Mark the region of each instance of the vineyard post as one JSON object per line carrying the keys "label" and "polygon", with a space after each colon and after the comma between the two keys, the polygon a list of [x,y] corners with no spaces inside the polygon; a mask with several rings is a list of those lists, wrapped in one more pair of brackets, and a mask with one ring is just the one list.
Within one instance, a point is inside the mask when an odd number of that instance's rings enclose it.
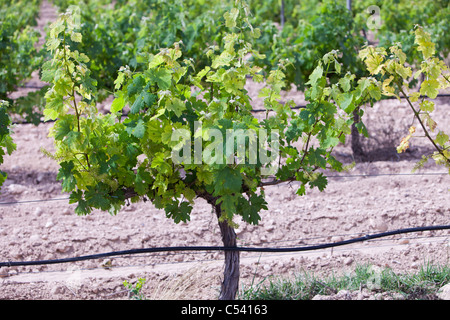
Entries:
{"label": "vineyard post", "polygon": [[280,18],[281,28],[284,28],[285,20],[285,4],[284,0],[281,0],[281,7]]}
{"label": "vineyard post", "polygon": [[351,147],[353,155],[355,161],[363,161],[364,159],[364,152],[362,148],[361,140],[361,136],[356,126],[360,121],[359,107],[353,111],[353,119],[354,121],[351,127]]}
{"label": "vineyard post", "polygon": [[[351,127],[351,147],[353,154],[353,156],[356,161],[360,161],[364,160],[364,151],[363,151],[360,139],[361,137],[358,130],[356,126],[356,124],[360,122],[359,108],[356,108],[353,112],[353,118],[354,122]],[[347,0],[346,2],[347,8],[348,9],[351,15],[352,9],[352,2],[351,0]]]}

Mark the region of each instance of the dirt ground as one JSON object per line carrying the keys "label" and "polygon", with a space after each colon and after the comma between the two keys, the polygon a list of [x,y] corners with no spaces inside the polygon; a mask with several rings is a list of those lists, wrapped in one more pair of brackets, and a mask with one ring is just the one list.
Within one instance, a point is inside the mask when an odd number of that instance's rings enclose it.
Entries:
{"label": "dirt ground", "polygon": [[[430,150],[427,141],[419,138],[413,141],[407,153],[399,155],[395,152],[395,146],[406,133],[412,119],[406,104],[395,100],[388,100],[366,109],[365,121],[372,138],[365,141],[364,146],[370,161],[358,163],[347,173],[328,173],[329,184],[325,191],[311,190],[303,197],[296,196],[294,184],[286,184],[266,188],[269,210],[262,212],[262,223],[256,227],[237,220],[238,246],[303,246],[338,241],[389,230],[412,227],[448,224],[450,215],[450,177],[444,168],[429,163],[414,175],[410,172],[423,153]],[[18,150],[5,159],[2,169],[8,173],[8,179],[1,190],[0,201],[0,262],[11,261],[55,259],[140,248],[170,246],[222,246],[216,218],[208,204],[201,200],[197,201],[189,223],[176,224],[149,203],[131,204],[115,216],[97,210],[88,216],[77,216],[74,212],[75,205],[68,204],[68,195],[61,193],[60,183],[56,179],[58,165],[42,154],[41,149],[53,150],[52,141],[47,136],[51,123],[35,126],[28,124],[16,125],[13,137]],[[18,300],[57,299],[127,299],[128,292],[123,284],[124,280],[134,284],[139,278],[147,279],[142,291],[148,299],[217,299],[223,270],[223,253],[219,252],[164,253],[132,255],[70,263],[39,266],[0,268],[0,299]],[[448,230],[405,234],[330,249],[290,253],[241,253],[241,286],[272,276],[292,277],[303,270],[325,275],[351,273],[356,264],[368,263],[382,268],[389,267],[398,272],[416,271],[427,262],[443,265],[450,262],[450,234]],[[449,98],[438,98],[439,110],[434,113],[440,128],[450,129]],[[354,159],[348,142],[336,148],[335,155],[347,165]],[[41,18],[40,26],[55,16],[44,1],[43,12],[47,12],[46,19]],[[303,103],[301,92],[286,92],[286,97],[294,97],[299,104]],[[249,81],[247,88],[252,96],[259,87]],[[260,101],[255,98],[255,108],[260,108]]]}

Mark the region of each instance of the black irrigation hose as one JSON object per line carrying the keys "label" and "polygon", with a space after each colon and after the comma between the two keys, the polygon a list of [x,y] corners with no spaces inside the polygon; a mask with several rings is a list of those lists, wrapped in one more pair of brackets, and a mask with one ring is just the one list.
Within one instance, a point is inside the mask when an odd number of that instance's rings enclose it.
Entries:
{"label": "black irrigation hose", "polygon": [[110,252],[106,253],[60,259],[48,260],[28,261],[0,262],[0,267],[26,266],[37,265],[58,264],[63,263],[74,262],[93,259],[98,259],[115,256],[148,253],[175,251],[230,251],[253,252],[275,252],[279,253],[292,252],[309,251],[330,248],[383,237],[406,233],[428,231],[450,229],[450,225],[440,225],[436,226],[431,226],[407,228],[364,236],[347,240],[331,243],[321,244],[301,247],[283,248],[278,248],[270,247],[266,248],[260,247],[232,247],[210,246],[192,246],[184,247],[180,246],[172,247],[166,247],[144,248]]}

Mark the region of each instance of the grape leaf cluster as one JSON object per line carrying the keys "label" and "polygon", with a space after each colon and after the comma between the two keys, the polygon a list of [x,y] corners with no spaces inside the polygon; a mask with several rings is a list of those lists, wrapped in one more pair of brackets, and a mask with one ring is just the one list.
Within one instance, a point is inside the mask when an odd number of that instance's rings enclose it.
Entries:
{"label": "grape leaf cluster", "polygon": [[[292,110],[293,102],[280,103],[281,93],[286,77],[283,63],[266,75],[249,57],[261,55],[252,47],[252,41],[260,36],[260,30],[252,26],[249,17],[249,7],[243,2],[238,1],[235,7],[223,15],[223,23],[228,30],[221,46],[209,47],[205,54],[209,63],[197,72],[190,59],[184,59],[179,43],[147,56],[145,71],[133,71],[127,66],[120,67],[114,85],[114,98],[110,114],[99,114],[95,107],[96,83],[88,67],[89,57],[70,46],[70,41],[83,43],[83,35],[70,10],[51,26],[47,47],[52,53],[53,59],[44,65],[44,78],[53,85],[46,95],[45,117],[56,121],[50,133],[55,139],[56,152],[52,156],[61,166],[57,177],[62,181],[63,191],[70,193],[70,202],[79,204],[76,209],[77,214],[88,214],[95,208],[116,213],[128,201],[149,200],[176,222],[188,221],[195,199],[199,197],[221,207],[222,219],[232,222],[233,215],[240,215],[247,222],[256,224],[261,219],[260,212],[267,208],[264,186],[288,181],[300,181],[298,194],[304,194],[307,187],[324,190],[327,182],[322,170],[343,170],[343,166],[332,154],[333,148],[345,139],[353,122],[352,112],[368,101],[378,97],[381,90],[372,78],[355,79],[355,75],[347,73],[334,84],[329,81],[330,73],[340,73],[339,53],[335,51],[325,54],[319,61],[306,84],[308,105],[298,113]],[[257,82],[266,82],[259,95],[267,111],[263,119],[255,117],[245,84],[248,76]],[[173,156],[180,142],[172,136],[176,132],[184,132],[187,153],[193,152],[197,144],[201,145],[200,161],[175,162]],[[229,133],[256,133],[243,139],[245,147],[254,142],[263,150],[252,164],[251,148],[244,148],[243,155],[237,152],[241,145],[235,134],[231,143],[212,139],[211,132],[219,133],[224,137]],[[275,161],[263,161],[261,154],[272,155]],[[269,167],[273,170],[271,177],[262,173]],[[360,131],[365,131],[361,122]],[[225,150],[222,154],[214,150]]]}
{"label": "grape leaf cluster", "polygon": [[[419,70],[414,73],[407,63],[407,57],[401,48],[401,44],[394,44],[388,50],[382,47],[369,46],[359,53],[360,58],[364,61],[371,74],[378,77],[382,88],[382,95],[387,96],[393,96],[405,99],[421,129],[436,151],[426,156],[416,165],[415,169],[420,168],[430,158],[434,159],[437,164],[447,166],[450,170],[450,146],[449,133],[439,126],[432,114],[436,107],[434,100],[440,91],[450,88],[450,80],[449,69],[443,60],[436,56],[436,45],[431,39],[431,35],[420,26],[416,26],[413,32],[417,51],[421,53],[422,57]],[[402,139],[397,149],[398,152],[403,152],[409,147],[409,143],[416,131],[416,126],[411,126],[408,135]],[[424,80],[416,91],[409,88],[408,83],[411,78],[418,78],[423,76]]]}

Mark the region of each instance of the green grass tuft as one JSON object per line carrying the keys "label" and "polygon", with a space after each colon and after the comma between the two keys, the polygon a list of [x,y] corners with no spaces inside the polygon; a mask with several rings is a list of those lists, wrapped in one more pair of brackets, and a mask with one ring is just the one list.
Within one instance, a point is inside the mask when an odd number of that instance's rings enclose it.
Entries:
{"label": "green grass tuft", "polygon": [[238,298],[244,300],[309,300],[318,295],[331,295],[343,290],[354,291],[364,289],[374,294],[384,292],[395,293],[397,297],[401,297],[407,300],[424,300],[437,299],[437,292],[441,287],[450,282],[450,267],[446,265],[442,266],[435,265],[431,263],[426,263],[420,267],[416,273],[398,274],[389,268],[381,268],[369,264],[357,265],[353,272],[340,276],[332,275],[325,278],[320,278],[309,272],[304,271],[295,275],[293,279],[289,279],[280,277],[269,277],[256,284],[244,286],[240,292]]}

